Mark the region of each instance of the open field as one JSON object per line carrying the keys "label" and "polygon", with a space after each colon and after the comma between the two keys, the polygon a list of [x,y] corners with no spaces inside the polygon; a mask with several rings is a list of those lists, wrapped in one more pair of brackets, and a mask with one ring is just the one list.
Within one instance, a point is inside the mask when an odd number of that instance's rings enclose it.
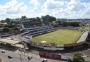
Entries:
{"label": "open field", "polygon": [[41,41],[47,41],[47,43],[53,43],[60,44],[64,44],[75,43],[81,35],[81,32],[79,30],[75,30],[63,29],[60,29],[56,30],[56,31],[45,34],[34,37],[33,37],[32,41],[37,43],[41,43]]}

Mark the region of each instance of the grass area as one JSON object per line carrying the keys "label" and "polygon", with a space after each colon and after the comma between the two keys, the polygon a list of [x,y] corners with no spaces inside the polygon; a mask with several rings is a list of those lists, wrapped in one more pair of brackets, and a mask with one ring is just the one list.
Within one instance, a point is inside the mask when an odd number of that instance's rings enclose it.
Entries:
{"label": "grass area", "polygon": [[79,30],[75,30],[63,29],[60,29],[56,30],[56,31],[45,34],[34,37],[33,37],[32,41],[37,43],[41,43],[41,41],[47,41],[47,43],[53,43],[60,44],[64,44],[75,43],[78,38],[80,37],[81,33]]}

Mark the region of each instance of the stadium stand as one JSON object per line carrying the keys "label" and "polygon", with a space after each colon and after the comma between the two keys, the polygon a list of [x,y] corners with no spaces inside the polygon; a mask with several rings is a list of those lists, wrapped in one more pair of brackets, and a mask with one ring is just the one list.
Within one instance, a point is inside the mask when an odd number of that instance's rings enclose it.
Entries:
{"label": "stadium stand", "polygon": [[[87,49],[88,45],[88,43],[87,45],[85,41],[88,40],[87,37],[90,37],[90,35],[89,31],[86,32],[85,33],[85,38],[81,40],[76,43],[69,44],[65,44],[60,46],[55,46],[53,47],[48,45],[44,46],[40,44],[36,44],[32,43],[29,45],[28,46],[33,49],[41,51],[49,51],[52,52],[50,51],[56,52],[56,51],[64,53],[63,52],[75,51]],[[28,31],[28,36],[31,35],[31,36],[35,36],[39,35],[50,32],[55,31],[54,27],[51,25],[47,25],[37,26],[33,26],[29,25],[32,24],[28,21],[24,21],[23,23],[22,21],[22,24],[24,27],[26,31],[27,33]],[[89,33],[89,35],[87,34]],[[84,37],[84,34],[83,35]],[[90,40],[90,39],[89,38],[89,40]]]}
{"label": "stadium stand", "polygon": [[32,26],[30,22],[31,21],[23,21],[21,22],[23,26],[26,31],[29,31],[30,35],[34,36],[46,33],[54,31],[54,30],[53,26],[49,25],[36,26]]}

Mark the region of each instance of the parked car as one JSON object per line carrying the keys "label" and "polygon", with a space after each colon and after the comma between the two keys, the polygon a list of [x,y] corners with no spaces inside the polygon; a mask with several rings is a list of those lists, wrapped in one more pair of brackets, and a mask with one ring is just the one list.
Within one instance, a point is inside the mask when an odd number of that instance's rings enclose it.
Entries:
{"label": "parked car", "polygon": [[12,59],[14,57],[8,56],[9,59]]}
{"label": "parked car", "polygon": [[47,59],[43,58],[45,59],[42,59],[42,62],[47,62]]}
{"label": "parked car", "polygon": [[5,53],[5,50],[2,50],[1,53]]}

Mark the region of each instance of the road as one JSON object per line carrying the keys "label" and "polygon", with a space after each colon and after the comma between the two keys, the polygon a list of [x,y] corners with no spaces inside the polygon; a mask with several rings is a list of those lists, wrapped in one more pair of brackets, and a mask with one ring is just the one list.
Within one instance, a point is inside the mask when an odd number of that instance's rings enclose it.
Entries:
{"label": "road", "polygon": [[[5,50],[4,49],[5,53],[2,53],[3,49],[0,49],[0,57],[3,61],[4,62],[41,62],[43,58],[40,58],[39,55],[31,53],[25,53],[25,55],[22,51],[22,53],[18,51],[19,52],[14,52]],[[48,59],[47,58],[48,62],[66,62],[64,61],[56,60]],[[32,57],[32,59],[30,60],[27,59],[28,55],[30,57]],[[8,58],[9,55],[10,57],[11,55],[12,59]]]}
{"label": "road", "polygon": [[[43,59],[38,56],[40,55],[29,53],[24,54],[22,51],[22,53],[20,52],[14,52],[5,50],[4,49],[5,53],[2,53],[3,49],[0,49],[0,58],[2,58],[3,62],[41,62],[42,60]],[[85,60],[88,62],[90,62],[90,49],[83,51],[80,52],[83,54],[87,56],[86,58],[85,56]],[[48,58],[48,62],[63,62],[65,61],[60,61],[49,59]],[[76,52],[72,53],[66,53],[62,55],[72,56],[74,56],[72,55]],[[30,60],[27,59],[28,55],[30,57],[32,57],[32,59]],[[12,58],[13,59],[9,59],[8,56],[11,56]]]}
{"label": "road", "polygon": [[[40,55],[33,54],[31,53],[25,54],[22,52],[23,53],[19,52],[14,52],[5,50],[4,49],[5,53],[2,53],[3,49],[0,49],[0,57],[3,61],[4,62],[41,62],[42,60],[43,59],[38,56]],[[48,60],[47,58],[48,62],[64,62],[66,61],[61,61],[49,59]],[[28,56],[33,58],[30,60],[29,61],[27,57],[29,57]],[[7,57],[9,56],[13,57],[11,59]]]}
{"label": "road", "polygon": [[[3,49],[0,49],[0,58],[2,58],[3,59],[3,62],[41,62],[42,61],[42,58],[39,57],[38,52],[35,51],[35,52],[34,51],[31,51],[29,53],[26,53],[25,54],[23,52],[15,51],[13,53],[12,51],[5,50],[5,53],[2,53],[2,51]],[[87,50],[84,50],[84,51],[78,51],[83,54],[86,55],[87,57],[85,57],[85,59],[87,62],[90,62],[90,49]],[[73,56],[75,54],[75,52],[72,52],[72,53],[65,53],[61,55],[65,55],[65,56]],[[64,61],[57,61],[57,60],[48,59],[48,62],[64,62]],[[32,59],[28,61],[27,57],[29,56],[32,57]],[[12,59],[9,59],[8,56],[14,57]],[[76,52],[77,53],[77,52]],[[22,61],[21,61],[22,60]]]}

